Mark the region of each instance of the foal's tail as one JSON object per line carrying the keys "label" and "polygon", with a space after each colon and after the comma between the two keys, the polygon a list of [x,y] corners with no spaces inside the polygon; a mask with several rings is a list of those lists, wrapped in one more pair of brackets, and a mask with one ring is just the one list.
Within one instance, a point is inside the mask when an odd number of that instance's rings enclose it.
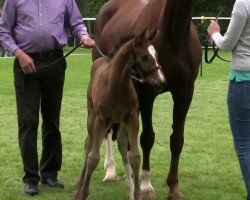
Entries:
{"label": "foal's tail", "polygon": [[120,123],[119,125],[119,123],[116,123],[112,124],[112,125],[110,129],[109,128],[106,134],[106,138],[107,138],[107,134],[111,132],[112,134],[112,139],[113,141],[117,140],[118,132]]}
{"label": "foal's tail", "polygon": [[116,123],[111,126],[112,132],[112,139],[113,141],[117,140],[117,138],[119,127],[120,124],[118,123]]}
{"label": "foal's tail", "polygon": [[[113,123],[111,127],[107,132],[107,134],[111,132],[112,136],[112,141],[113,141],[117,140],[118,134],[119,129],[120,125],[119,123],[114,123],[114,125]],[[128,142],[127,150],[129,151],[130,149],[130,145]],[[107,135],[106,136],[107,138]]]}

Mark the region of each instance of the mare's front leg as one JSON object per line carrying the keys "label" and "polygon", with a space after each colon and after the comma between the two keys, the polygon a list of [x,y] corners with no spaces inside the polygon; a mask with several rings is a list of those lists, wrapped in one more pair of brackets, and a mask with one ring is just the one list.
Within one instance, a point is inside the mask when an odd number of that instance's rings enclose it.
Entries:
{"label": "mare's front leg", "polygon": [[[143,156],[143,160],[141,176],[141,189],[143,198],[149,199],[153,198],[155,193],[153,187],[151,183],[150,164],[150,153],[154,143],[155,137],[155,135],[152,124],[152,115],[153,105],[155,97],[156,96],[152,95],[152,91],[148,93],[144,92],[145,93],[138,93],[140,110],[141,114],[142,126],[142,131],[140,139],[140,143],[142,148]],[[150,94],[147,96],[145,95]]]}
{"label": "mare's front leg", "polygon": [[106,173],[104,179],[103,177],[103,181],[117,181],[118,179],[118,177],[116,171],[115,161],[113,156],[112,143],[112,137],[113,131],[111,128],[111,131],[107,133],[106,144],[106,152],[104,164],[104,169]]}
{"label": "mare's front leg", "polygon": [[186,116],[192,100],[193,92],[194,88],[192,83],[189,88],[187,83],[185,87],[178,90],[173,91],[172,94],[173,99],[174,103],[173,114],[173,124],[172,126],[173,132],[170,138],[171,160],[169,172],[166,181],[168,185],[170,190],[167,199],[170,200],[182,200],[183,198],[183,194],[179,191],[178,184],[178,172],[179,160],[181,152],[183,147],[184,139],[184,129]]}

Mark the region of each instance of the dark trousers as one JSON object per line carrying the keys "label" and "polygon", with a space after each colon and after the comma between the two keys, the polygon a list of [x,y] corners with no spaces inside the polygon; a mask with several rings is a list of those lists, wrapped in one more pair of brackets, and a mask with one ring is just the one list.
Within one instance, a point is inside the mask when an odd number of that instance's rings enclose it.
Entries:
{"label": "dark trousers", "polygon": [[250,200],[250,82],[232,82],[229,84],[228,97],[228,101],[229,119],[232,132],[235,150],[237,155],[242,173],[247,191],[247,200]]}
{"label": "dark trousers", "polygon": [[[58,172],[61,168],[62,158],[61,134],[59,128],[61,105],[65,75],[66,63],[65,59],[63,59],[59,62],[51,66],[52,69],[25,76],[20,67],[19,61],[15,58],[14,65],[14,82],[16,94],[16,99],[18,122],[18,137],[22,160],[25,174],[22,181],[38,184],[40,177],[45,178],[56,178]],[[37,136],[39,121],[39,112],[41,109],[42,123],[42,153],[40,161],[40,165],[38,164],[37,141]],[[44,61],[38,59],[34,61],[36,66],[43,65],[47,65],[55,61],[57,59],[55,58]]]}
{"label": "dark trousers", "polygon": [[1,57],[5,57],[5,49],[0,43],[1,56]]}

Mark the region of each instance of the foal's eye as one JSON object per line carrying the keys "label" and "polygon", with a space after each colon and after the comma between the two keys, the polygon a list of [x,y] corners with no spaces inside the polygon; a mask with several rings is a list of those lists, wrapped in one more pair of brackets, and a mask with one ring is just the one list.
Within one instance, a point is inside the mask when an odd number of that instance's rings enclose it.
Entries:
{"label": "foal's eye", "polygon": [[149,60],[148,57],[149,56],[142,56],[142,61],[147,62]]}

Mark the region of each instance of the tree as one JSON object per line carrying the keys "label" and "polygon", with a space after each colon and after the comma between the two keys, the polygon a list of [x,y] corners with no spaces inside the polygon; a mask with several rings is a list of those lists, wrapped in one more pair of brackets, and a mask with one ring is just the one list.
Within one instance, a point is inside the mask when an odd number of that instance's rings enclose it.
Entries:
{"label": "tree", "polygon": [[3,7],[4,1],[5,0],[0,0],[0,8]]}
{"label": "tree", "polygon": [[96,16],[102,5],[104,5],[105,2],[107,2],[107,0],[83,0],[85,1],[81,0],[76,0],[76,2],[81,12],[82,16],[87,17],[96,17]]}

